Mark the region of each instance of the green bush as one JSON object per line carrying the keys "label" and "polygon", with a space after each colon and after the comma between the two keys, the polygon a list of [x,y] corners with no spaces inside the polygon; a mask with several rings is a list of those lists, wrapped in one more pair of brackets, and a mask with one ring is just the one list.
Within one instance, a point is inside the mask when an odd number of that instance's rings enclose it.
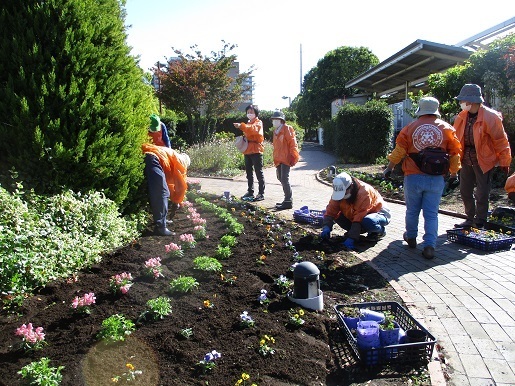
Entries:
{"label": "green bush", "polygon": [[336,154],[346,162],[361,163],[374,163],[377,158],[384,157],[390,149],[391,140],[393,132],[391,124],[392,122],[392,113],[386,102],[378,101],[369,101],[363,106],[349,103],[342,106],[334,120],[336,125],[336,132],[332,133],[335,145]]}
{"label": "green bush", "polygon": [[101,253],[123,245],[136,238],[147,219],[145,214],[133,219],[122,218],[116,204],[101,193],[77,194],[69,191],[50,197],[38,196],[32,193],[25,194],[19,191],[13,195],[0,186],[0,266],[2,270],[0,277],[0,293],[14,295],[32,291],[36,287],[43,286],[51,280],[67,277],[84,267],[89,266],[101,259]]}
{"label": "green bush", "polygon": [[123,2],[115,0],[96,1],[92,0],[58,0],[49,2],[5,2],[0,13],[0,48],[9,56],[0,61],[0,148],[0,164],[7,169],[15,168],[27,186],[35,189],[38,193],[53,194],[69,189],[76,191],[102,191],[124,210],[138,192],[138,186],[143,183],[143,167],[141,145],[146,140],[149,115],[156,105],[152,87],[145,83],[143,73],[126,42]]}

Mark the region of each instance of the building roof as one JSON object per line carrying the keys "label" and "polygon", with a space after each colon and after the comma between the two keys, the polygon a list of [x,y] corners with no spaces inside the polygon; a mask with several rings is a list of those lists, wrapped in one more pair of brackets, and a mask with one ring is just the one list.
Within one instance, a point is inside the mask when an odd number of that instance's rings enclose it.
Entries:
{"label": "building roof", "polygon": [[424,90],[428,86],[425,82],[430,74],[442,72],[467,60],[473,52],[461,47],[452,46],[421,40],[417,40],[376,66],[347,82],[346,88],[353,87],[371,93],[375,93],[377,97],[389,97],[388,102],[394,102],[406,99],[408,92],[416,92],[420,89]]}

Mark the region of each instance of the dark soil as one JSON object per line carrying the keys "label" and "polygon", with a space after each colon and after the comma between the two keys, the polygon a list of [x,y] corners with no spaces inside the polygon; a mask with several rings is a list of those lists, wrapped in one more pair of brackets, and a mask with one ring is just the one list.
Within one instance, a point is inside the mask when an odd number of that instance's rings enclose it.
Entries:
{"label": "dark soil", "polygon": [[[222,261],[224,276],[237,278],[232,284],[222,281],[219,274],[206,274],[193,269],[192,260],[199,255],[214,256],[220,237],[228,232],[223,222],[213,214],[195,206],[207,223],[208,239],[198,242],[196,248],[186,251],[183,258],[170,258],[165,255],[165,245],[179,240],[179,234],[193,233],[193,225],[184,207],[177,212],[172,226],[177,235],[169,237],[144,236],[129,245],[104,256],[101,263],[80,273],[77,281],[61,281],[53,283],[27,299],[15,315],[4,309],[0,314],[0,385],[22,385],[22,378],[17,373],[22,367],[42,357],[50,357],[52,366],[64,366],[62,385],[91,386],[113,384],[112,378],[127,371],[127,362],[143,372],[130,384],[147,386],[160,385],[234,385],[244,372],[251,376],[247,384],[286,386],[291,385],[395,385],[405,383],[411,377],[416,377],[419,385],[428,385],[427,373],[389,368],[380,372],[368,370],[359,364],[342,338],[333,308],[335,304],[371,301],[402,301],[390,285],[374,270],[351,253],[341,250],[338,236],[320,244],[314,228],[303,228],[294,223],[283,221],[266,212],[254,212],[240,203],[234,203],[234,215],[245,226],[231,257]],[[304,261],[314,262],[320,270],[320,284],[324,299],[324,311],[305,310],[304,324],[296,329],[288,325],[288,310],[300,307],[289,300],[273,282],[282,274],[292,279],[293,250],[285,245],[283,236],[290,231],[294,245]],[[172,299],[172,314],[159,321],[139,320],[135,331],[122,343],[107,344],[95,338],[104,319],[114,314],[121,314],[134,321],[145,311],[147,300],[166,295]],[[19,347],[21,339],[14,334],[16,328],[29,322],[44,328],[48,344],[40,350],[25,353]],[[134,284],[126,295],[113,295],[109,288],[109,277],[124,272],[133,273]],[[200,284],[198,289],[183,295],[169,293],[169,282],[180,275],[196,277]],[[73,314],[70,304],[73,298],[94,291],[97,300],[90,315]],[[144,276],[144,261],[157,256],[162,258],[164,278],[152,279]],[[222,354],[215,368],[204,374],[196,364],[212,349]],[[258,353],[259,341],[266,334],[274,338],[276,353],[265,358]],[[253,328],[240,327],[240,314],[246,310],[256,322]],[[271,300],[267,310],[257,301],[261,289],[266,289]],[[192,327],[193,336],[188,339],[181,338],[179,330]],[[262,265],[257,262],[267,246],[271,251]],[[267,225],[278,225],[282,228],[268,235]],[[211,201],[221,206],[226,202],[210,197]],[[205,299],[213,303],[213,308],[204,307]]]}

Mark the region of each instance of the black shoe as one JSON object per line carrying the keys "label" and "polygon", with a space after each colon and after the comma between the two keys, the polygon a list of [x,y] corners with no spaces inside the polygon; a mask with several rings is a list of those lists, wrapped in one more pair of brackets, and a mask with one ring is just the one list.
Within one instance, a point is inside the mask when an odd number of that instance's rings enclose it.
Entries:
{"label": "black shoe", "polygon": [[264,200],[264,196],[263,194],[259,194],[255,196],[253,200],[254,201],[262,201]]}
{"label": "black shoe", "polygon": [[384,232],[376,233],[378,232],[373,233],[369,233],[365,238],[365,241],[372,242],[378,242],[378,241],[386,236],[386,231],[382,231]]}
{"label": "black shoe", "polygon": [[434,248],[430,246],[425,246],[422,252],[423,257],[427,259],[433,259],[434,257]]}
{"label": "black shoe", "polygon": [[279,210],[292,209],[292,203],[291,201],[289,202],[285,201],[277,205],[276,206],[276,210]]}
{"label": "black shoe", "polygon": [[254,195],[253,192],[247,191],[241,198],[241,199],[246,200],[250,199],[254,199]]}
{"label": "black shoe", "polygon": [[154,232],[156,235],[163,236],[170,236],[175,235],[175,232],[170,231],[170,230],[165,227],[156,227],[155,229],[154,227]]}
{"label": "black shoe", "polygon": [[472,220],[467,220],[461,223],[454,224],[454,227],[457,228],[465,228],[472,227],[474,224]]}
{"label": "black shoe", "polygon": [[404,241],[406,241],[409,247],[412,248],[416,248],[417,244],[416,238],[408,238],[406,232],[404,232],[403,237]]}

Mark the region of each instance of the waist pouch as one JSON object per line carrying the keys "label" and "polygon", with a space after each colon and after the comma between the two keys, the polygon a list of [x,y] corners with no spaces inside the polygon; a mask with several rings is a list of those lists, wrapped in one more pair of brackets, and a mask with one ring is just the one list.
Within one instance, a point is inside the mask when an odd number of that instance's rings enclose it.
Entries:
{"label": "waist pouch", "polygon": [[417,166],[423,173],[431,175],[445,175],[449,171],[450,163],[450,159],[449,155],[443,148],[437,147],[428,147],[423,149],[418,153],[409,153],[410,158],[412,158]]}

